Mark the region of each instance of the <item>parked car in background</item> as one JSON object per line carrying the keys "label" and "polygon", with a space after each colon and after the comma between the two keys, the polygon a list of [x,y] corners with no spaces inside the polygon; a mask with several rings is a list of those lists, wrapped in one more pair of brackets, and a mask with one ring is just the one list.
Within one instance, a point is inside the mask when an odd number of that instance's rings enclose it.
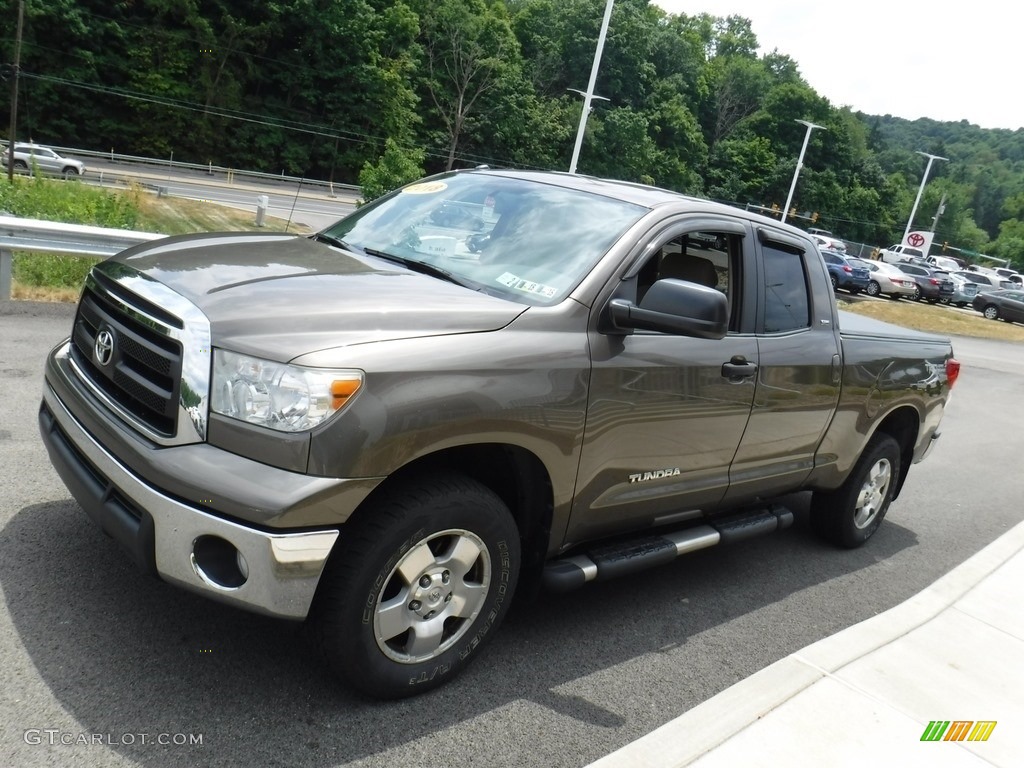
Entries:
{"label": "parked car in background", "polygon": [[964,307],[972,302],[979,291],[979,287],[977,283],[969,280],[956,273],[949,273],[954,283],[954,294],[950,297],[940,299],[942,303],[952,304],[958,307]]}
{"label": "parked car in background", "polygon": [[820,250],[827,266],[833,289],[841,289],[846,290],[855,295],[866,290],[870,282],[868,269],[860,264],[856,265],[852,263],[853,259],[847,257],[842,253],[832,250]]}
{"label": "parked car in background", "polygon": [[961,271],[954,274],[973,282],[979,286],[979,293],[984,292],[990,292],[998,290],[1009,289],[1016,287],[1013,282],[999,277],[993,273],[982,272],[978,271]]}
{"label": "parked car in background", "polygon": [[849,259],[867,268],[870,272],[868,285],[864,291],[870,296],[885,295],[892,299],[907,298],[915,298],[917,291],[916,282],[896,265],[878,261],[868,261],[857,259]]}
{"label": "parked car in background", "polygon": [[936,268],[952,272],[960,271],[961,267],[957,262],[951,258],[940,256],[927,256],[924,260],[927,264]]}
{"label": "parked car in background", "polygon": [[1001,278],[1009,281],[1015,284],[1015,287],[1021,285],[1024,280],[1024,276],[1020,275],[1017,271],[1009,268],[996,268],[992,271]]}
{"label": "parked car in background", "polygon": [[881,251],[879,255],[879,260],[890,263],[898,263],[905,259],[924,259],[927,255],[919,249],[899,244],[895,244]]}
{"label": "parked car in background", "polygon": [[811,234],[811,236],[818,245],[819,249],[829,250],[845,254],[847,247],[845,243],[840,239],[832,235]]}
{"label": "parked car in background", "polygon": [[931,303],[936,303],[944,299],[949,299],[955,294],[955,287],[949,273],[918,264],[906,263],[901,263],[898,268],[914,280],[917,290],[913,298],[917,300],[925,300]]}
{"label": "parked car in background", "polygon": [[[65,178],[80,177],[85,173],[85,164],[78,160],[62,156],[54,150],[40,145],[16,142],[14,146],[13,161],[13,167],[17,170],[27,171],[35,169],[44,174],[59,175]],[[6,169],[8,162],[8,151],[5,147],[0,160]]]}
{"label": "parked car in background", "polygon": [[973,299],[972,306],[979,311],[988,319],[1001,319],[1007,322],[1024,322],[1024,290],[1018,289],[1014,290],[1001,290],[988,293],[981,293]]}

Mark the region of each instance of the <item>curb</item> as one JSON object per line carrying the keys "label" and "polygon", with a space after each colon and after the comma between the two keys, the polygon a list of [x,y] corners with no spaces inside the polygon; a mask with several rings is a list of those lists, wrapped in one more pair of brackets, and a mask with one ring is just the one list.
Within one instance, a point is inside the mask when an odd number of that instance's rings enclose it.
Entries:
{"label": "curb", "polygon": [[734,685],[645,736],[590,764],[587,768],[683,768],[718,747],[769,713],[816,683],[849,664],[908,634],[948,609],[1024,548],[1024,523],[1020,523],[919,593],[893,608],[803,648]]}

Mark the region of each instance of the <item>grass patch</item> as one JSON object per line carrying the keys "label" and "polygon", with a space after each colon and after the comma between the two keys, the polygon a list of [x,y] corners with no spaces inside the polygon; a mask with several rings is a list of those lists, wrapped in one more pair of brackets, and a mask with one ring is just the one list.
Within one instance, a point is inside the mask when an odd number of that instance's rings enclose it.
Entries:
{"label": "grass patch", "polygon": [[1008,341],[1024,342],[1024,326],[1006,323],[1000,320],[987,320],[978,312],[972,310],[960,312],[943,306],[907,301],[847,301],[840,298],[840,308],[908,328],[949,336],[963,336]]}
{"label": "grass patch", "polygon": [[137,225],[132,229],[172,235],[204,232],[233,231],[289,232],[308,235],[311,231],[308,227],[267,215],[264,228],[255,225],[255,211],[246,211],[209,202],[170,197],[158,197],[154,195],[143,195],[138,202]]}

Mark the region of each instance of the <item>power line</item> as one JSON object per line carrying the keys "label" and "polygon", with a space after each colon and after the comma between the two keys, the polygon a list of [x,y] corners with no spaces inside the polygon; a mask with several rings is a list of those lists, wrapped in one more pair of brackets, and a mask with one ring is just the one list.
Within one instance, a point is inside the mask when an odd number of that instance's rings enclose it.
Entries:
{"label": "power line", "polygon": [[[29,72],[20,72],[22,77],[141,102],[154,104],[168,108],[202,113],[207,115],[333,139],[342,139],[357,143],[383,145],[383,137],[325,126],[321,124],[282,119],[267,119],[254,113],[211,106],[132,91],[125,89]],[[463,152],[456,155],[460,161],[475,164],[482,162],[509,167],[521,167],[543,170],[543,167],[518,164],[500,158]],[[439,150],[423,149],[425,156],[442,161],[447,160],[447,153]]]}

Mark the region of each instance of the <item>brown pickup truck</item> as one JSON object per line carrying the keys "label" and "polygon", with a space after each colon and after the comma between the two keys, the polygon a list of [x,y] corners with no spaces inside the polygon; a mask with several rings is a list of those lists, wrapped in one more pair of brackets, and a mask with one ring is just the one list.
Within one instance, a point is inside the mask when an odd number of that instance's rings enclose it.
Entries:
{"label": "brown pickup truck", "polygon": [[665,190],[566,174],[477,170],[440,175],[399,189],[313,236],[235,233],[173,237],[131,248],[92,269],[83,291],[71,335],[48,356],[39,422],[52,462],[81,507],[149,574],[236,606],[294,620],[308,619],[330,666],[352,685],[375,697],[398,697],[429,689],[455,676],[494,634],[515,593],[564,590],[667,562],[686,552],[784,528],[793,518],[777,499],[794,491],[813,490],[811,524],[826,540],[851,548],[871,538],[914,464],[933,446],[958,367],[948,340],[838,312],[822,257],[807,234],[769,219]]}

